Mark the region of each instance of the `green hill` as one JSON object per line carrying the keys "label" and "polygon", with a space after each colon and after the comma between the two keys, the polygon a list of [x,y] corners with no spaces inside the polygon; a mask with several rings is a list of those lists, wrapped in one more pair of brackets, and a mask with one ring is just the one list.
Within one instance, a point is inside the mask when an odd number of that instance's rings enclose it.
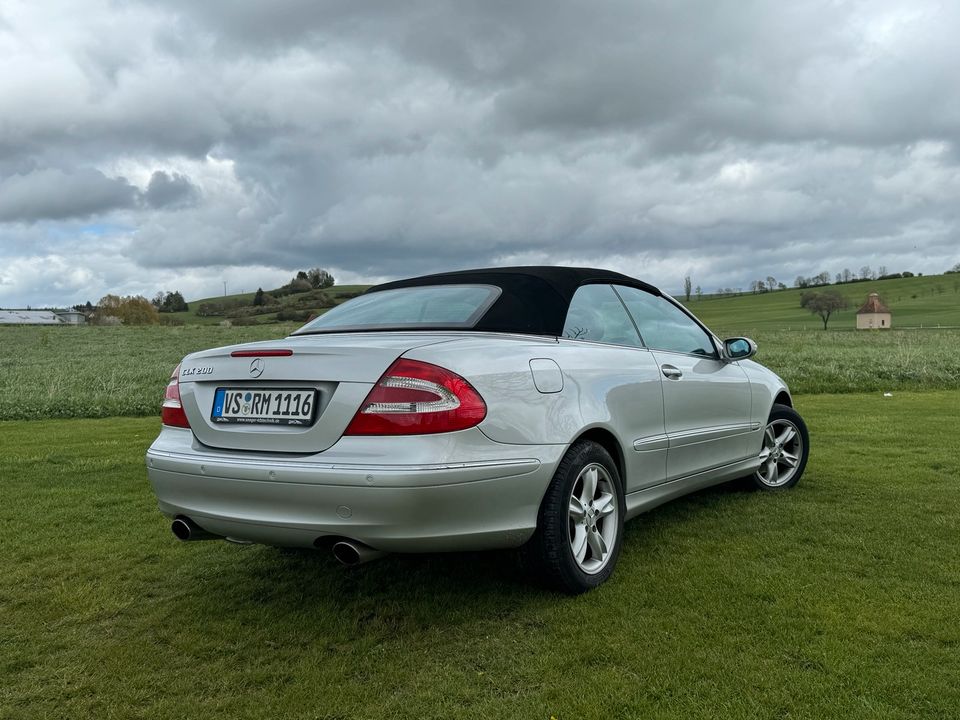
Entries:
{"label": "green hill", "polygon": [[[830,318],[829,330],[852,330],[855,325],[855,313],[871,292],[879,293],[884,303],[892,309],[894,328],[929,327],[960,327],[960,273],[907,278],[857,282],[813,288],[835,290],[847,297],[850,307]],[[788,289],[756,294],[747,293],[737,296],[705,296],[699,300],[692,298],[687,305],[697,316],[718,333],[731,335],[748,334],[755,331],[822,329],[820,318],[800,307],[801,289]],[[190,311],[172,314],[190,324],[216,324],[226,319],[236,324],[256,324],[278,322],[278,314],[288,311],[287,320],[299,321],[288,314],[300,313],[304,320],[307,314],[317,314],[366,290],[368,285],[340,285],[327,289],[291,294],[276,298],[276,304],[253,310],[254,292],[190,300]],[[223,313],[203,316],[202,308],[223,304]]]}
{"label": "green hill", "polygon": [[[189,311],[168,314],[174,323],[199,324],[216,324],[228,320],[235,325],[251,325],[284,321],[303,322],[311,315],[321,314],[330,308],[361,293],[370,286],[364,285],[339,285],[324,289],[315,289],[304,292],[291,293],[276,297],[262,306],[253,306],[255,293],[245,293],[189,300]],[[284,292],[283,287],[272,291],[265,291],[268,296]]]}
{"label": "green hill", "polygon": [[[952,326],[960,328],[960,274],[940,275],[848,283],[811,289],[839,291],[848,300],[850,307],[830,318],[829,330],[854,330],[856,312],[871,292],[877,292],[885,304],[891,309],[893,328]],[[784,330],[823,329],[820,318],[800,307],[801,289],[790,289],[757,294],[746,294],[730,297],[705,296],[701,301],[694,298],[686,305],[714,331],[730,335],[750,334],[753,330]]]}

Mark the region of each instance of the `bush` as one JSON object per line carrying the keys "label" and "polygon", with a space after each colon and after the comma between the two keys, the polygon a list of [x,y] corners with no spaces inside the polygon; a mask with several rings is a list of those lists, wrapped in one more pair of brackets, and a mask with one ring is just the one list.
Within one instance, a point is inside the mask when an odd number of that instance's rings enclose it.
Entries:
{"label": "bush", "polygon": [[229,311],[233,309],[246,306],[246,301],[235,299],[233,300],[226,300],[213,302],[203,303],[197,308],[197,315],[201,317],[212,317],[223,316]]}
{"label": "bush", "polygon": [[106,295],[99,301],[97,315],[118,317],[124,325],[134,325],[157,324],[159,320],[158,312],[152,303],[143,296],[133,296],[119,297],[115,295]]}
{"label": "bush", "polygon": [[309,310],[284,309],[277,313],[276,317],[278,321],[290,321],[305,322],[310,317],[311,313]]}
{"label": "bush", "polygon": [[291,293],[297,293],[310,291],[313,287],[307,279],[297,278],[287,285]]}
{"label": "bush", "polygon": [[250,317],[277,312],[283,307],[278,304],[254,306],[245,306],[233,308],[225,312],[225,317],[232,318]]}

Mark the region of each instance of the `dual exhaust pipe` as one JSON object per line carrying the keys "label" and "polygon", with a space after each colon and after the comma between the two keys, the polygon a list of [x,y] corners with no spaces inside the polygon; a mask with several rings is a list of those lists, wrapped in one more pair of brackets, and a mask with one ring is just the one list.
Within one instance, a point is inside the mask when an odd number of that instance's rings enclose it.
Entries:
{"label": "dual exhaust pipe", "polygon": [[[386,552],[375,549],[363,543],[351,540],[341,540],[334,543],[332,547],[332,552],[335,558],[342,564],[346,566],[353,566],[365,563],[386,556]],[[223,537],[206,531],[189,518],[184,516],[178,516],[171,522],[171,530],[175,537],[182,541],[194,541],[224,539]]]}

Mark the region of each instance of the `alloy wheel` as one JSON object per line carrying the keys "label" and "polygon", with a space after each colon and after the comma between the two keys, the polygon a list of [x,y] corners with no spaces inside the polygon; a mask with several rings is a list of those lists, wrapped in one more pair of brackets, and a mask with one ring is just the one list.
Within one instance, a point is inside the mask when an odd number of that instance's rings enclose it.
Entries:
{"label": "alloy wheel", "polygon": [[800,431],[794,423],[785,419],[775,419],[768,424],[765,430],[762,448],[759,455],[761,463],[756,472],[756,479],[766,487],[780,487],[789,483],[796,473],[803,454],[803,441]]}
{"label": "alloy wheel", "polygon": [[568,517],[569,541],[575,562],[585,573],[594,574],[602,570],[611,557],[618,529],[618,516],[619,510],[616,491],[612,480],[604,465],[592,462],[581,470],[571,492]]}

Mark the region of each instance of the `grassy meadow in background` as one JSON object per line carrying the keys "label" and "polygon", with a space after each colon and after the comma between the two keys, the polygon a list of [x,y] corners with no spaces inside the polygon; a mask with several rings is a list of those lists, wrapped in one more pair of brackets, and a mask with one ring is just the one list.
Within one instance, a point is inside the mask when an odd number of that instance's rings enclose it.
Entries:
{"label": "grassy meadow in background", "polygon": [[[960,328],[960,272],[950,274],[847,283],[811,288],[807,291],[837,291],[847,299],[849,308],[831,317],[828,326],[830,330],[854,330],[856,313],[871,292],[877,292],[892,311],[893,328],[929,328],[938,326]],[[757,294],[747,293],[737,296],[706,296],[699,300],[694,297],[685,304],[713,330],[730,335],[747,335],[769,331],[792,330],[823,330],[822,320],[799,306],[802,289],[789,289]]]}
{"label": "grassy meadow in background", "polygon": [[296,328],[298,324],[273,324],[264,326],[224,327],[213,325],[106,327],[40,327],[16,326],[0,327],[0,403],[0,419],[23,419],[157,415],[164,388],[175,365],[189,352],[241,342],[281,338]]}
{"label": "grassy meadow in background", "polygon": [[[117,327],[0,327],[0,419],[34,419],[64,417],[95,417],[157,415],[161,396],[171,370],[188,352],[240,342],[281,338],[296,328],[298,324],[271,324],[240,327],[208,325]],[[761,347],[756,359],[782,375],[794,393],[838,393],[914,389],[946,389],[960,387],[960,330],[825,332],[821,330],[787,331],[762,330],[750,333]]]}

